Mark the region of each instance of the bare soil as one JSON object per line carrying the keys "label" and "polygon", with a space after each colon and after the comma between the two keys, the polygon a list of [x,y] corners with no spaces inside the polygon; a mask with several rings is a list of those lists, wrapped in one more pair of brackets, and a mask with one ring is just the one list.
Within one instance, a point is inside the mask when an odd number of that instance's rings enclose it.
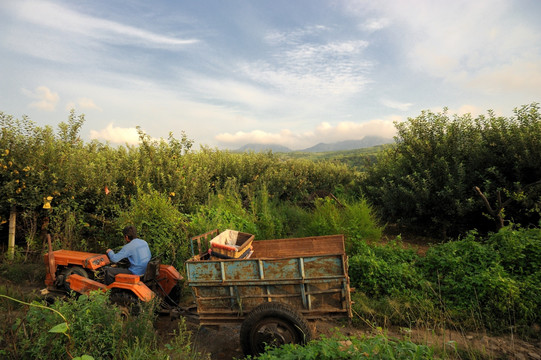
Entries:
{"label": "bare soil", "polygon": [[[438,356],[449,359],[514,359],[521,360],[532,359],[537,360],[541,359],[541,341],[534,343],[529,343],[509,335],[501,336],[492,336],[482,333],[467,333],[445,329],[416,329],[388,328],[383,331],[388,337],[398,339],[408,339],[416,343],[436,347]],[[239,337],[240,325],[232,325],[217,327],[199,327],[196,323],[188,322],[188,329],[192,332],[193,350],[199,352],[213,360],[230,360],[243,358]],[[323,335],[329,337],[339,332],[344,335],[358,338],[377,334],[380,330],[354,327],[350,324],[329,320],[312,322],[312,329],[316,339]],[[174,330],[178,328],[178,320],[170,317],[160,317],[155,326],[163,338],[171,337]]]}

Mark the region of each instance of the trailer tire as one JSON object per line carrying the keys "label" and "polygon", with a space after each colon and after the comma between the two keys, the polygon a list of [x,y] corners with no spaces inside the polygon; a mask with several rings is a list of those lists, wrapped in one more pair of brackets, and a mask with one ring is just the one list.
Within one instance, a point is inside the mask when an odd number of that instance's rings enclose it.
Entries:
{"label": "trailer tire", "polygon": [[73,274],[76,274],[86,278],[90,278],[87,272],[84,268],[77,266],[72,266],[67,268],[62,272],[63,280],[62,279],[64,288],[68,293],[72,291],[70,287],[70,285],[67,281],[68,277]]}
{"label": "trailer tire", "polygon": [[286,344],[305,344],[311,340],[312,334],[309,326],[306,320],[300,313],[290,306],[281,303],[273,302],[269,302],[260,305],[250,312],[241,325],[240,338],[242,349],[245,355],[256,356],[264,352],[266,345],[275,346],[280,346]]}

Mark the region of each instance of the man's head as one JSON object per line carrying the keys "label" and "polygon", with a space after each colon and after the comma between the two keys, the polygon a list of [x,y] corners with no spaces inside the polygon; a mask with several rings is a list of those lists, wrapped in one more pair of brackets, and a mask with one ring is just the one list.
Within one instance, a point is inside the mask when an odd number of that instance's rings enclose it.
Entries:
{"label": "man's head", "polygon": [[130,225],[131,226],[126,226],[123,230],[123,234],[126,241],[128,242],[132,240],[137,237],[137,234],[136,229],[134,226]]}

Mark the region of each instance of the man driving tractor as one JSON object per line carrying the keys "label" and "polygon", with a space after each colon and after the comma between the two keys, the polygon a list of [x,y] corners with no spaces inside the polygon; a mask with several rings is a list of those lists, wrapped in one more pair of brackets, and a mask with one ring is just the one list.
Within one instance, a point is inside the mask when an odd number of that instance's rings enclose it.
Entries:
{"label": "man driving tractor", "polygon": [[114,267],[109,266],[105,268],[105,284],[108,285],[115,281],[115,276],[121,273],[138,275],[143,276],[146,270],[147,265],[151,258],[151,253],[148,244],[145,240],[138,238],[135,226],[126,226],[123,231],[124,240],[127,242],[117,254],[111,249],[107,249],[106,253],[112,263],[116,263],[123,259],[128,258],[130,265],[128,268]]}

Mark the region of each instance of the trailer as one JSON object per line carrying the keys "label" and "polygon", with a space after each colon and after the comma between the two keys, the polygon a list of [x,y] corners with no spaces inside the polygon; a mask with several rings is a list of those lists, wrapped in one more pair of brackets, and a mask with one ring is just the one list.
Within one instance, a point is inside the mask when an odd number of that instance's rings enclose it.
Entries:
{"label": "trailer", "polygon": [[287,343],[305,344],[312,336],[310,320],[330,318],[351,318],[352,314],[348,268],[343,235],[318,236],[310,237],[253,241],[251,246],[253,251],[248,258],[236,258],[226,259],[214,256],[210,250],[210,240],[219,236],[220,232],[216,229],[191,239],[193,257],[186,262],[187,283],[190,287],[194,296],[201,325],[218,325],[236,323],[241,323],[240,338],[242,349],[246,355],[256,355],[264,351],[266,345],[281,345]]}

